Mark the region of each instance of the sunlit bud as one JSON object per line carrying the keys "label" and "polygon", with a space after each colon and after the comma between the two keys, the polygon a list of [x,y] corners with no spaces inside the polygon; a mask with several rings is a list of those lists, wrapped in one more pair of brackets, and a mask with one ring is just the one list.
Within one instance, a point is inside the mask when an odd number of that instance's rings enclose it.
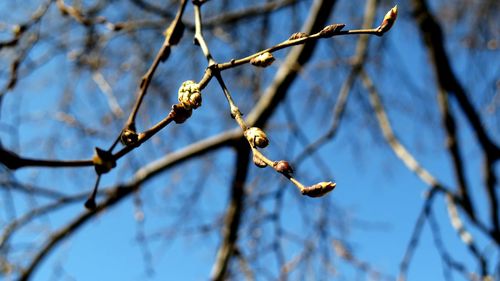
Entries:
{"label": "sunlit bud", "polygon": [[176,104],[172,106],[172,108],[173,120],[178,124],[184,123],[192,114],[192,109],[188,109],[182,106],[180,106],[177,104]]}
{"label": "sunlit bud", "polygon": [[182,37],[185,27],[185,25],[180,20],[179,22],[173,21],[169,27],[165,30],[164,34],[167,38],[169,40],[168,42],[171,46],[175,45],[179,42]]}
{"label": "sunlit bud", "polygon": [[253,162],[257,167],[262,168],[266,167],[267,165],[262,159],[255,155],[253,157]]}
{"label": "sunlit bud", "polygon": [[333,190],[335,188],[336,184],[332,182],[321,182],[314,185],[306,187],[301,190],[301,193],[310,197],[321,197]]}
{"label": "sunlit bud", "polygon": [[263,130],[257,127],[251,127],[244,132],[244,136],[245,136],[252,147],[258,147],[262,148],[266,147],[269,143],[267,136]]}
{"label": "sunlit bud", "polygon": [[390,30],[396,20],[398,11],[398,9],[397,5],[387,12],[381,24],[378,28],[378,31],[382,33],[384,33]]}
{"label": "sunlit bud", "polygon": [[178,94],[178,99],[182,106],[186,108],[187,109],[195,109],[201,106],[202,101],[201,92],[197,83],[191,80],[186,80],[188,81],[184,81],[179,89]]}
{"label": "sunlit bud", "polygon": [[123,145],[128,146],[136,146],[139,139],[139,135],[136,133],[134,129],[128,128],[124,130],[123,131],[120,137],[120,141],[121,141]]}
{"label": "sunlit bud", "polygon": [[328,38],[333,36],[340,31],[345,27],[345,24],[333,24],[327,26],[320,31],[319,36],[323,38]]}
{"label": "sunlit bud", "polygon": [[97,174],[103,174],[108,172],[111,170],[115,167],[116,167],[116,162],[114,158],[112,153],[109,151],[103,150],[97,147],[95,149],[95,153],[92,160],[93,160],[94,167]]}
{"label": "sunlit bud", "polygon": [[266,67],[270,65],[274,62],[275,58],[273,56],[270,52],[265,52],[251,59],[250,62],[253,65],[261,67]]}
{"label": "sunlit bud", "polygon": [[307,37],[309,36],[306,33],[302,32],[296,32],[298,33],[293,33],[289,38],[288,40],[294,40]]}
{"label": "sunlit bud", "polygon": [[289,163],[287,161],[281,160],[280,161],[274,162],[273,167],[276,171],[283,174],[287,176],[291,176],[293,174],[293,170]]}

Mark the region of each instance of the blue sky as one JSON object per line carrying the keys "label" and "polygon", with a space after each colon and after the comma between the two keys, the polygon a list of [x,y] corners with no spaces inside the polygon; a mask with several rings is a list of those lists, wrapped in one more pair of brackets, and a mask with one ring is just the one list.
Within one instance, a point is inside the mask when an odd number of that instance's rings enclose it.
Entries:
{"label": "blue sky", "polygon": [[[220,240],[219,231],[199,231],[200,227],[218,223],[227,205],[234,151],[227,148],[197,160],[193,160],[172,169],[144,185],[140,193],[103,212],[58,246],[40,266],[32,280],[208,280]],[[332,202],[328,213],[332,238],[345,239],[358,259],[368,262],[378,270],[391,276],[396,276],[428,188],[398,160],[383,139],[368,103],[366,92],[358,82],[353,89],[342,128],[336,138],[316,153],[329,168],[329,176],[322,173],[312,157],[300,164],[296,175],[308,183],[334,179],[338,187],[325,198],[313,199],[300,197],[294,186],[269,169],[260,170],[251,164],[248,189],[256,193],[286,188],[280,222],[282,227],[304,235],[318,235],[305,226],[300,213],[319,214],[326,212],[323,199]],[[5,96],[2,106],[0,138],[4,146],[29,157],[90,158],[94,146],[106,147],[113,141],[124,120],[103,121],[109,112],[106,99],[86,71],[74,71],[67,55],[59,55],[22,80],[16,89]],[[447,185],[453,186],[454,180],[451,164],[443,146],[444,139],[437,107],[433,73],[414,24],[410,20],[406,2],[399,3],[400,17],[394,28],[382,38],[371,38],[368,72],[375,78],[396,134],[423,166]],[[267,126],[272,145],[263,151],[273,159],[294,159],[304,146],[294,136],[293,130],[288,126],[287,105],[300,119],[299,127],[310,141],[321,135],[330,123],[330,110],[347,72],[346,59],[354,53],[355,37],[340,37],[321,41],[315,56],[290,90],[284,105],[280,106]],[[231,119],[219,89],[212,82],[204,94],[204,104],[185,125],[169,126],[137,150],[118,162],[120,167],[103,177],[102,188],[129,180],[135,168],[195,141],[235,126]],[[129,111],[138,74],[150,63],[127,55],[129,38],[117,37],[102,52],[120,52],[122,60],[111,61],[104,72],[125,112]],[[52,170],[27,168],[14,173],[16,179],[73,194],[89,191],[95,178],[92,168]],[[205,64],[201,54],[191,47],[191,32],[186,32],[180,46],[174,49],[170,60],[161,66],[157,78],[167,76],[175,81],[201,78]],[[433,237],[427,223],[409,270],[409,280],[444,280],[442,261],[433,242]],[[453,257],[477,272],[477,267],[449,222],[443,196],[438,195],[433,206],[444,244]],[[14,242],[36,241],[84,211],[82,202],[63,208],[27,227]],[[166,106],[175,102],[176,87],[158,80],[152,86],[146,108],[140,114],[140,127],[148,127],[161,118]],[[458,114],[461,149],[467,160],[467,175],[473,190],[482,190],[481,181],[477,180],[481,167],[480,151],[471,131],[462,115]],[[241,86],[248,82],[248,70],[242,70],[239,78],[227,82],[245,113],[254,105],[255,93]],[[266,47],[287,38],[289,25],[301,25],[289,22],[290,12],[283,9],[273,20],[272,35]],[[349,1],[341,1],[336,7],[332,21],[348,23],[347,28],[359,27],[363,14],[358,11],[352,19],[348,11],[356,10]],[[97,131],[96,136],[83,136],[79,129],[62,124],[56,117],[63,108]],[[337,257],[332,264],[340,271],[335,280],[370,280],[367,275],[362,275]],[[225,41],[219,38],[208,41],[216,59],[224,60],[238,54],[238,46],[225,53]],[[459,77],[468,82],[468,53],[462,50],[453,61]],[[155,53],[162,41],[154,30],[145,32],[147,52]],[[498,261],[498,249],[477,232],[472,231],[492,260]],[[288,52],[281,50],[274,65],[263,71],[265,87]],[[255,229],[245,223],[240,232],[241,245],[251,245]],[[9,25],[25,18],[0,12],[0,22],[8,24],[0,31],[3,37]],[[272,226],[263,225],[258,229],[264,237],[256,247],[263,247],[274,235]],[[20,196],[15,198],[16,211],[22,213],[34,203]],[[32,51],[30,58],[35,60],[54,47],[50,42]],[[285,240],[286,260],[298,255],[299,247]],[[472,95],[493,96],[495,89],[481,91],[466,84]],[[275,258],[265,256],[259,266],[275,269]],[[484,114],[484,102],[475,102],[490,128],[494,117]],[[499,74],[491,66],[484,69],[484,80]],[[261,207],[270,212],[277,206],[275,201],[264,201]],[[69,46],[80,38],[77,34],[65,33]],[[476,56],[496,59],[499,53],[478,52]],[[246,210],[244,220],[252,221],[258,210]],[[474,196],[478,206],[485,204],[484,194]],[[3,3],[4,9],[24,10],[11,3]],[[388,5],[377,12],[377,19],[381,19]],[[493,138],[498,140],[498,127],[490,131]],[[2,226],[9,219],[6,211],[2,216]],[[74,98],[64,101],[65,93],[72,93]],[[52,7],[50,16],[56,17],[59,13]],[[311,280],[330,278],[310,275]],[[7,52],[1,59],[5,62],[10,57]],[[332,227],[336,224],[345,225],[344,229]],[[144,215],[143,221],[137,219],[137,215]],[[455,274],[453,280],[464,280]],[[452,103],[454,112],[461,111]],[[309,1],[298,5],[305,8]],[[459,47],[449,44],[452,51]],[[189,9],[185,18],[193,15]],[[35,204],[48,203],[42,199]],[[42,29],[50,27],[50,20]],[[141,242],[141,234],[148,238]]]}

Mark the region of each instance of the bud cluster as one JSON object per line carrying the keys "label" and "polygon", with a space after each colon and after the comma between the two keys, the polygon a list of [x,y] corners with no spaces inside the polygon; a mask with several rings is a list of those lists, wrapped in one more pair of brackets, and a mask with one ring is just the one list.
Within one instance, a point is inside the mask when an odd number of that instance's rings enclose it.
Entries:
{"label": "bud cluster", "polygon": [[195,82],[191,80],[186,80],[188,81],[184,81],[179,89],[178,94],[178,99],[180,103],[184,108],[188,110],[191,109],[195,109],[201,106],[202,100],[201,92],[198,84]]}

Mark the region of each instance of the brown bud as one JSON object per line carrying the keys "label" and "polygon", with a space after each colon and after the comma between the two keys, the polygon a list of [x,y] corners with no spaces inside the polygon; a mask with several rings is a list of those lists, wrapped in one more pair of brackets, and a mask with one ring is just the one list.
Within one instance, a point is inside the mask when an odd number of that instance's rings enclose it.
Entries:
{"label": "brown bud", "polygon": [[378,28],[378,30],[380,33],[384,33],[390,30],[397,18],[398,9],[397,5],[387,12],[381,24]]}
{"label": "brown bud", "polygon": [[169,27],[165,30],[164,34],[167,38],[169,40],[168,43],[173,46],[174,45],[178,44],[178,43],[182,37],[185,27],[185,26],[181,21],[175,22],[177,21],[173,21]]}
{"label": "brown bud", "polygon": [[274,62],[275,58],[273,56],[270,52],[265,52],[251,59],[250,62],[252,65],[262,67],[266,67],[270,65]]}
{"label": "brown bud", "polygon": [[195,109],[201,106],[202,100],[201,92],[198,84],[195,82],[191,80],[186,80],[188,81],[184,81],[179,89],[178,94],[178,99],[182,106],[186,108],[187,109]]}
{"label": "brown bud", "polygon": [[121,143],[126,146],[138,146],[139,135],[136,133],[134,129],[128,128],[124,130],[123,131],[120,137],[120,139]]}
{"label": "brown bud", "polygon": [[265,168],[267,165],[262,159],[255,155],[253,157],[253,162],[257,167],[261,168]]}
{"label": "brown bud", "polygon": [[287,161],[281,160],[273,163],[273,168],[278,172],[285,175],[286,176],[290,176],[293,174],[293,170],[289,163]]}
{"label": "brown bud", "polygon": [[345,24],[333,24],[327,26],[320,31],[319,36],[323,38],[328,38],[333,36],[340,31],[345,27]]}
{"label": "brown bud", "polygon": [[172,106],[172,108],[173,120],[178,124],[184,123],[192,114],[192,109],[187,109],[184,107],[178,104],[176,104]]}
{"label": "brown bud", "polygon": [[321,182],[314,185],[306,187],[301,190],[301,193],[310,197],[321,197],[331,191],[335,188],[336,184],[332,182]]}
{"label": "brown bud", "polygon": [[106,151],[96,147],[95,150],[95,154],[93,157],[93,162],[96,173],[100,175],[106,173],[110,171],[115,167],[116,167],[116,162],[113,155],[110,151]]}
{"label": "brown bud", "polygon": [[294,40],[307,37],[309,36],[306,33],[302,32],[296,32],[298,33],[293,33],[289,38],[288,40]]}
{"label": "brown bud", "polygon": [[269,143],[267,136],[263,130],[257,127],[251,127],[244,132],[244,136],[245,136],[252,147],[258,147],[262,148],[266,147]]}

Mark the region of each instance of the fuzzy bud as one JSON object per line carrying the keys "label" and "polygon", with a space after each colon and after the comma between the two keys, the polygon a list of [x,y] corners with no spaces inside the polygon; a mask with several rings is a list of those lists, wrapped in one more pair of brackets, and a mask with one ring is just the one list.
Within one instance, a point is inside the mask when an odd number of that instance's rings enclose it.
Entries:
{"label": "fuzzy bud", "polygon": [[110,171],[115,167],[116,167],[116,162],[114,158],[112,153],[110,151],[106,151],[96,147],[95,150],[95,154],[93,157],[93,162],[96,173],[100,175],[106,173]]}
{"label": "fuzzy bud", "polygon": [[314,185],[310,186],[309,186],[301,190],[301,193],[310,197],[321,197],[333,190],[336,186],[336,183],[330,182],[321,182]]}
{"label": "fuzzy bud", "polygon": [[244,135],[252,147],[258,147],[262,148],[266,147],[269,143],[267,136],[263,130],[257,127],[251,127],[244,132]]}
{"label": "fuzzy bud", "polygon": [[378,28],[378,30],[380,33],[384,33],[390,30],[397,18],[398,9],[397,5],[387,12],[381,24]]}
{"label": "fuzzy bud", "polygon": [[296,32],[298,33],[293,33],[289,38],[288,40],[294,40],[304,38],[309,36],[306,33],[302,32]]}
{"label": "fuzzy bud", "polygon": [[293,174],[293,170],[289,163],[287,161],[281,160],[273,163],[273,168],[278,172],[286,176],[290,176]]}
{"label": "fuzzy bud", "polygon": [[252,65],[262,67],[266,67],[270,65],[274,62],[275,58],[273,56],[270,52],[265,52],[251,59],[250,62]]}
{"label": "fuzzy bud", "polygon": [[195,109],[201,106],[202,100],[201,92],[198,84],[195,82],[191,80],[186,80],[188,81],[184,81],[179,89],[178,94],[178,99],[182,106],[186,108],[187,109]]}
{"label": "fuzzy bud", "polygon": [[253,157],[253,162],[257,167],[261,168],[265,168],[267,165],[262,159],[255,155]]}
{"label": "fuzzy bud", "polygon": [[340,31],[345,27],[345,24],[333,24],[327,26],[320,31],[319,36],[322,38],[328,38],[333,36]]}

